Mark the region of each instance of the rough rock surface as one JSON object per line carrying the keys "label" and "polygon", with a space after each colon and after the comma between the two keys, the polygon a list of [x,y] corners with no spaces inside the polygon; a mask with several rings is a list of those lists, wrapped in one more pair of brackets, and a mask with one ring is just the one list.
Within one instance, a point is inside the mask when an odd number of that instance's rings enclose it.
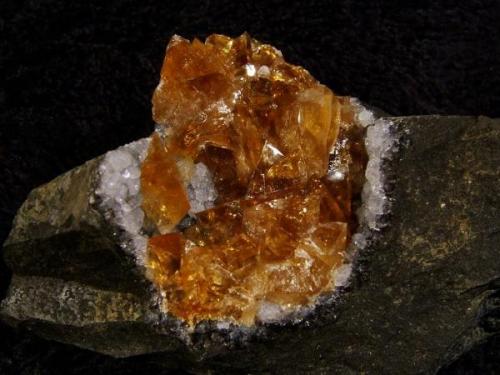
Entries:
{"label": "rough rock surface", "polygon": [[[500,272],[498,217],[499,201],[500,121],[487,118],[423,116],[419,117],[394,118],[396,136],[401,140],[400,152],[385,166],[390,182],[390,194],[393,207],[388,226],[374,239],[360,257],[355,280],[332,309],[328,304],[318,310],[314,318],[297,325],[270,326],[246,343],[237,343],[231,347],[218,343],[219,335],[207,333],[193,335],[193,348],[161,334],[156,312],[149,302],[146,285],[125,255],[114,245],[115,237],[101,225],[99,214],[85,202],[83,192],[93,186],[88,174],[98,161],[92,161],[33,192],[21,210],[4,250],[6,259],[14,274],[7,298],[2,303],[2,315],[9,323],[31,329],[43,336],[118,356],[160,351],[136,359],[144,363],[155,363],[168,368],[181,368],[193,371],[306,371],[348,373],[433,373],[500,330],[499,312]],[[59,205],[61,216],[44,217],[44,205]],[[206,344],[216,349],[206,353]]]}
{"label": "rough rock surface", "polygon": [[4,245],[4,258],[7,264],[16,274],[57,278],[64,280],[74,280],[98,287],[130,292],[141,290],[141,280],[130,271],[134,268],[132,260],[123,257],[116,248],[115,232],[105,222],[104,216],[90,202],[90,198],[96,187],[96,169],[103,158],[99,157],[58,177],[52,181],[32,191],[18,212],[11,231]]}

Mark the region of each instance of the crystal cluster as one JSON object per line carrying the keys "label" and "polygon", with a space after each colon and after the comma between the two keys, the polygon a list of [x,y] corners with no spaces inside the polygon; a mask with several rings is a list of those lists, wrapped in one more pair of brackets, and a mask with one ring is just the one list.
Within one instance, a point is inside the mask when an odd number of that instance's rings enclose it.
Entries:
{"label": "crystal cluster", "polygon": [[[290,308],[308,305],[321,293],[332,289],[332,272],[343,265],[345,251],[356,224],[352,203],[362,190],[366,160],[363,139],[365,130],[355,122],[355,114],[349,98],[337,96],[328,88],[317,81],[304,69],[285,62],[279,50],[243,35],[237,38],[215,35],[208,37],[204,43],[196,39],[191,42],[175,35],[169,43],[161,74],[161,80],[153,96],[153,116],[160,129],[153,136],[141,172],[142,207],[155,233],[148,241],[149,266],[153,280],[164,293],[168,311],[191,324],[206,319],[235,321],[244,324],[253,324],[261,306],[271,304]],[[214,185],[192,189],[208,179]],[[200,190],[204,198],[196,197]]]}
{"label": "crystal cluster", "polygon": [[141,204],[138,193],[140,188],[140,177],[141,173],[140,166],[141,158],[145,158],[141,155],[141,149],[147,146],[145,140],[141,140],[107,153],[99,167],[101,177],[100,186],[96,193],[101,196],[102,205],[113,208],[115,220],[127,233],[138,233],[142,230],[144,213],[141,209]]}

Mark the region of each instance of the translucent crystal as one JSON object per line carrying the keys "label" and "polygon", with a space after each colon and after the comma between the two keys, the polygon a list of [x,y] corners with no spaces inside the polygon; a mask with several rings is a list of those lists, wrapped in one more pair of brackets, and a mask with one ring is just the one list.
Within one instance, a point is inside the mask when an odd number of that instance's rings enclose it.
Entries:
{"label": "translucent crystal", "polygon": [[161,233],[165,233],[172,229],[187,213],[190,207],[187,195],[184,188],[180,174],[173,156],[166,151],[162,142],[159,136],[155,134],[152,138],[147,158],[142,165],[141,178],[141,189],[143,196],[142,207],[147,217],[154,221]]}
{"label": "translucent crystal", "polygon": [[[154,136],[141,172],[141,188],[145,214],[157,232],[149,241],[149,257],[153,280],[165,293],[169,312],[191,323],[206,319],[229,319],[251,325],[259,315],[271,320],[283,306],[305,306],[320,294],[344,282],[348,273],[343,267],[345,250],[356,225],[351,202],[360,195],[364,180],[364,169],[367,161],[363,140],[365,123],[370,120],[370,113],[354,111],[350,98],[336,96],[330,89],[316,81],[305,69],[286,63],[280,51],[244,35],[234,39],[220,35],[211,35],[204,43],[196,39],[191,42],[176,35],[169,43],[161,73],[161,80],[153,96],[153,115],[162,136]],[[195,218],[193,225],[184,225],[188,213]]]}

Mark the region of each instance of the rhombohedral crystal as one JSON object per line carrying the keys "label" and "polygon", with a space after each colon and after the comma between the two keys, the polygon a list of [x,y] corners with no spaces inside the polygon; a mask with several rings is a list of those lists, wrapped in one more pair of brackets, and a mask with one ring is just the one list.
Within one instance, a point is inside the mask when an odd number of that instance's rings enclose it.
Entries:
{"label": "rhombohedral crystal", "polygon": [[[204,43],[196,39],[191,42],[175,35],[169,43],[161,73],[161,80],[153,96],[153,112],[158,128],[153,136],[141,172],[142,206],[152,232],[148,245],[148,263],[151,278],[165,296],[165,306],[168,311],[191,324],[204,320],[230,320],[244,324],[253,324],[262,306],[272,304],[291,309],[309,305],[321,294],[332,290],[332,272],[345,262],[345,252],[356,225],[353,207],[362,190],[366,157],[363,140],[365,130],[356,121],[350,98],[338,96],[316,80],[303,68],[285,62],[279,50],[243,35],[234,39],[220,35],[211,35]],[[204,170],[216,189],[210,199],[205,196],[194,207],[189,185],[199,170]]]}

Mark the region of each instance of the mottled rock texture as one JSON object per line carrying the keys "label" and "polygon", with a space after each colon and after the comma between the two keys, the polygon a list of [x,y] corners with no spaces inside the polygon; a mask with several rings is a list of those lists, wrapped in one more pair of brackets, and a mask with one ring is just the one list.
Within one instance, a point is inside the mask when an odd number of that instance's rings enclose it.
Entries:
{"label": "mottled rock texture", "polygon": [[[6,260],[15,273],[7,297],[2,303],[1,314],[9,323],[30,329],[43,336],[120,357],[157,351],[138,359],[147,363],[161,361],[164,368],[181,368],[192,371],[304,371],[350,373],[434,373],[496,332],[500,324],[497,311],[500,282],[500,259],[498,255],[498,232],[500,136],[500,121],[482,117],[415,116],[391,118],[400,147],[393,159],[385,162],[393,210],[387,218],[389,225],[373,238],[358,260],[354,281],[334,304],[319,308],[316,315],[300,324],[266,327],[246,342],[221,341],[221,336],[210,332],[195,334],[190,345],[180,342],[169,332],[150,303],[146,286],[120,250],[112,245],[114,237],[99,219],[100,214],[89,204],[85,188],[75,195],[75,186],[92,188],[92,169],[98,160],[90,162],[34,191],[21,209],[4,249]],[[97,258],[115,251],[116,261],[101,269],[95,264],[90,279],[77,272]],[[124,280],[108,280],[109,274],[120,272]],[[62,274],[65,256],[73,266]],[[90,232],[95,242],[84,242]],[[129,287],[128,279],[137,280],[134,287]],[[41,269],[37,264],[38,258],[45,263]],[[94,249],[93,255],[79,257]]]}

